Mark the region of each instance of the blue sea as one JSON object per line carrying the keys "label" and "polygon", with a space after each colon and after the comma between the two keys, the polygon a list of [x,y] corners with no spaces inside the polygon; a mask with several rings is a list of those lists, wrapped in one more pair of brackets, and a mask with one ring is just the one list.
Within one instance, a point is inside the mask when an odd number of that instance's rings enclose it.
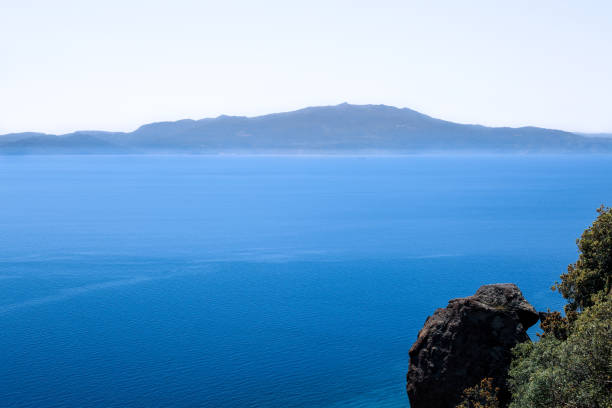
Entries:
{"label": "blue sea", "polygon": [[612,204],[612,159],[607,156],[227,157],[220,156],[0,156],[0,406],[5,407],[327,407],[409,407],[404,389],[409,349],[427,316],[451,298],[471,295],[482,283],[517,282],[527,299],[539,310],[560,308],[563,300],[549,288],[577,257],[575,240],[596,216],[595,209],[603,203]]}

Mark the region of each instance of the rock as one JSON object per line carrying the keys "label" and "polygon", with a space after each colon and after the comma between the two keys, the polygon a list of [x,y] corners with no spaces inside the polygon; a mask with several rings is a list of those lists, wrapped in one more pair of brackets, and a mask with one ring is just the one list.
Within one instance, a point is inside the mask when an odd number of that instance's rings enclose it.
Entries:
{"label": "rock", "polygon": [[407,376],[407,391],[410,401],[411,408],[453,408],[459,403],[464,389],[475,385],[487,376],[493,378],[495,386],[500,387],[500,400],[503,406],[507,405],[509,398],[506,382],[506,376],[511,360],[511,350],[517,343],[529,341],[526,330],[537,322],[539,317],[535,310],[525,299],[517,286],[513,284],[494,284],[480,287],[474,296],[451,300],[446,308],[437,309],[426,321],[410,351],[410,364]]}

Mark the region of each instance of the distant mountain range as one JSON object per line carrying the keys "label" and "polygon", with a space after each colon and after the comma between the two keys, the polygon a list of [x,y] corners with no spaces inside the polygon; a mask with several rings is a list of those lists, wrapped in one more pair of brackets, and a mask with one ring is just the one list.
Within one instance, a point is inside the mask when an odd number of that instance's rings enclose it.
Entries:
{"label": "distant mountain range", "polygon": [[254,117],[224,116],[198,120],[185,120],[147,124],[132,132],[80,131],[62,135],[54,135],[39,133],[16,133],[0,136],[0,154],[143,154],[178,153],[201,154],[265,154],[337,154],[348,153],[371,154],[395,154],[459,152],[506,153],[612,153],[612,138],[593,137],[563,131],[533,127],[510,128],[460,124],[433,118],[410,109],[402,109],[384,105],[351,105],[346,103],[335,106],[311,107],[295,111]]}
{"label": "distant mountain range", "polygon": [[576,134],[588,137],[595,137],[608,138],[612,138],[612,133],[583,133],[575,132]]}

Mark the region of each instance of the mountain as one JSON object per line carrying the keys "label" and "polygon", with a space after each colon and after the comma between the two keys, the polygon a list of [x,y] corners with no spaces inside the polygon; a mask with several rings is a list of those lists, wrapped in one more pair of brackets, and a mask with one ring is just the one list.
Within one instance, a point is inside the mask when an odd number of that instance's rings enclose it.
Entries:
{"label": "mountain", "polygon": [[38,134],[22,138],[15,139],[15,134],[10,135],[6,135],[8,140],[4,140],[4,136],[0,136],[0,153],[11,154],[99,154],[125,153],[129,152],[129,148],[120,146],[95,136],[86,133],[80,134],[78,133],[59,136],[54,135]]}
{"label": "mountain", "polygon": [[25,133],[0,136],[0,153],[27,154],[82,153],[111,154],[186,153],[205,154],[228,153],[283,153],[287,154],[310,153],[322,154],[351,153],[373,154],[378,153],[458,152],[523,153],[612,153],[612,139],[594,138],[563,131],[531,127],[514,128],[459,124],[434,118],[406,108],[401,109],[384,105],[345,105],[311,107],[295,111],[254,117],[226,116],[197,120],[185,120],[147,124],[130,133],[117,132],[83,131],[62,135]]}
{"label": "mountain", "polygon": [[575,133],[586,137],[593,137],[608,138],[612,138],[612,133]]}

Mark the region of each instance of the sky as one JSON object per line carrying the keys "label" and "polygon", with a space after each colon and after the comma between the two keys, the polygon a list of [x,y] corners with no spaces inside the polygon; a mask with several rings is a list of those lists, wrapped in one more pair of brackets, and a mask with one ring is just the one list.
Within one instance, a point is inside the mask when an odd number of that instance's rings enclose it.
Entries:
{"label": "sky", "polygon": [[586,132],[612,132],[612,2],[607,0],[420,1],[370,0],[246,1],[142,0],[0,0],[0,134],[24,131],[60,133],[86,129],[130,131],[145,123],[186,118],[198,119],[222,114],[251,116],[335,103],[378,104],[408,107],[441,119],[494,126],[536,126]]}

